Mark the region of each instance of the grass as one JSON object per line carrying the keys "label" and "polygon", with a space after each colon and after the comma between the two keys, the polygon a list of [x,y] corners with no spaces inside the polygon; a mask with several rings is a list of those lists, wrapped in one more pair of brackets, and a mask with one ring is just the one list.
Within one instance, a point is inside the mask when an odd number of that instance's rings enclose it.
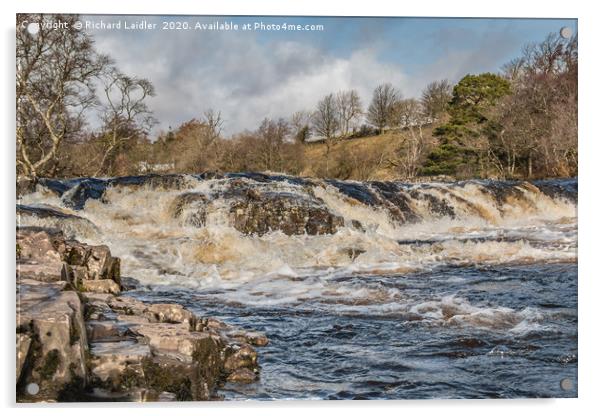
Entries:
{"label": "grass", "polygon": [[[394,158],[396,152],[409,135],[408,131],[388,131],[380,135],[349,139],[339,139],[331,145],[329,161],[329,175],[326,174],[327,146],[324,142],[310,143],[304,146],[304,156],[306,164],[301,176],[336,177],[343,179],[366,180],[388,180],[399,179],[400,175],[396,168],[388,161]],[[432,128],[426,127],[423,131],[425,139],[430,140],[432,136]]]}

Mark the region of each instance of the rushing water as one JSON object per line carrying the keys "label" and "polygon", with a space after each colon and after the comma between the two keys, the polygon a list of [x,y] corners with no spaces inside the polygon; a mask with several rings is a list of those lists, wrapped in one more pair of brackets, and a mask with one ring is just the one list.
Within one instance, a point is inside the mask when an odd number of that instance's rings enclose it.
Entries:
{"label": "rushing water", "polygon": [[[19,221],[24,225],[60,226],[68,235],[92,243],[106,243],[122,261],[122,273],[138,280],[141,285],[131,294],[154,302],[178,302],[198,312],[267,333],[271,343],[260,350],[261,380],[248,386],[226,385],[222,391],[227,399],[356,399],[534,397],[575,397],[577,393],[577,179],[528,183],[481,181],[446,184],[356,183],[258,175],[228,175],[214,178],[188,176],[99,180],[46,181],[34,192],[20,198]],[[342,219],[335,234],[308,235],[272,230],[266,233],[242,233],[232,225],[232,189],[235,185],[278,200],[303,201],[304,206],[318,207]],[[184,193],[191,195],[184,207],[175,203]],[[574,386],[562,390],[560,380],[569,379]]]}

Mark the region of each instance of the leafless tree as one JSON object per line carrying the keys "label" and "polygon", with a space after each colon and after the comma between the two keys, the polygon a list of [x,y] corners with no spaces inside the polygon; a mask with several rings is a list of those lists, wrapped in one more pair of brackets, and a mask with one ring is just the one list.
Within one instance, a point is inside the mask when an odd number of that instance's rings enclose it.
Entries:
{"label": "leafless tree", "polygon": [[266,118],[262,122],[256,133],[259,140],[257,148],[258,152],[258,158],[261,162],[262,170],[271,171],[279,171],[283,170],[282,161],[282,149],[290,132],[290,127],[286,121],[282,118],[275,121]]}
{"label": "leafless tree", "polygon": [[400,136],[400,142],[396,150],[389,159],[389,162],[403,177],[408,178],[414,177],[418,174],[421,162],[428,146],[428,141],[423,132],[423,126],[426,122],[423,107],[417,99],[412,98],[399,100],[395,107],[395,117],[397,124],[403,129]]}
{"label": "leafless tree", "polygon": [[96,175],[109,173],[109,164],[117,154],[123,144],[141,135],[146,135],[156,122],[146,103],[146,98],[155,96],[155,91],[151,82],[146,79],[127,76],[113,68],[102,77],[104,96],[102,119],[103,123],[103,132],[102,136],[103,148],[103,154]]}
{"label": "leafless tree", "polygon": [[312,117],[310,113],[306,111],[297,111],[291,116],[290,123],[292,130],[292,134],[295,140],[299,143],[305,143],[310,136],[311,132],[311,127]]}
{"label": "leafless tree", "polygon": [[203,114],[202,122],[206,125],[208,130],[208,134],[209,144],[214,142],[218,138],[220,137],[223,127],[224,121],[220,111],[216,111],[212,109],[207,109]]}
{"label": "leafless tree", "polygon": [[398,101],[394,107],[393,113],[394,120],[394,124],[402,128],[408,128],[424,124],[424,119],[423,108],[421,104],[417,99],[411,98],[407,99],[403,99]]}
{"label": "leafless tree", "polygon": [[446,79],[429,83],[422,92],[421,101],[424,111],[426,117],[433,121],[437,120],[446,110],[447,105],[452,97],[452,84]]}
{"label": "leafless tree", "polygon": [[339,128],[339,120],[335,95],[331,93],[318,102],[317,108],[312,117],[313,127],[316,132],[323,137],[326,145],[326,169],[327,175],[329,170],[329,159],[332,146],[337,137],[336,135]]}
{"label": "leafless tree", "polygon": [[372,100],[367,112],[367,118],[368,122],[382,131],[387,127],[391,127],[394,123],[394,111],[396,103],[402,98],[401,93],[389,83],[378,85],[373,93]]}
{"label": "leafless tree", "polygon": [[[96,53],[93,46],[93,40],[85,32],[74,29],[72,24],[79,19],[77,15],[39,15],[20,14],[17,16],[16,61],[17,166],[20,175],[34,178],[49,172],[57,162],[59,149],[65,139],[79,132],[85,120],[84,115],[85,111],[95,104],[95,78],[109,63],[108,57]],[[25,22],[42,22],[57,19],[68,23],[68,29],[55,30],[50,26],[40,24],[37,34],[31,34],[23,27]]]}
{"label": "leafless tree", "polygon": [[339,120],[339,127],[343,136],[347,136],[354,121],[357,121],[362,114],[362,109],[360,97],[356,90],[350,90],[346,91],[340,91],[335,95],[336,103]]}
{"label": "leafless tree", "polygon": [[501,127],[489,140],[489,157],[501,177],[517,177],[522,169],[524,176],[568,176],[575,175],[577,170],[577,36],[566,40],[558,34],[552,33],[541,43],[533,43],[525,46],[521,57],[511,61],[502,68],[504,74],[511,82],[513,93],[493,109],[490,118],[496,120]]}

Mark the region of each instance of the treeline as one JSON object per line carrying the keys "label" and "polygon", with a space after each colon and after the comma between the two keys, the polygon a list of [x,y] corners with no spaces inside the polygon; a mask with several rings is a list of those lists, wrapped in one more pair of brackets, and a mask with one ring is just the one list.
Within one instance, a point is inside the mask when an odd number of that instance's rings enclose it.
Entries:
{"label": "treeline", "polygon": [[[153,172],[266,171],[369,180],[377,170],[386,170],[390,178],[410,178],[423,175],[447,175],[459,178],[475,177],[522,178],[573,176],[577,174],[577,39],[551,34],[542,43],[525,46],[521,56],[504,66],[498,74],[467,75],[454,86],[447,80],[433,82],[424,89],[420,98],[404,98],[402,92],[389,82],[377,86],[366,108],[355,89],[329,93],[317,102],[315,108],[298,111],[288,118],[264,119],[256,129],[224,137],[222,113],[212,110],[204,111],[199,117],[151,138],[150,133],[156,122],[146,102],[156,91],[149,80],[129,76],[120,72],[110,58],[96,52],[93,39],[85,32],[72,29],[56,31],[42,27],[37,35],[17,31],[17,172],[20,177],[60,176],[112,176]],[[373,136],[386,137],[392,146],[365,147],[360,152],[344,146],[355,139],[370,141]],[[35,21],[43,16],[18,15],[20,20]],[[77,20],[77,16],[59,16],[64,21]],[[96,128],[90,126],[89,120],[95,120]]]}

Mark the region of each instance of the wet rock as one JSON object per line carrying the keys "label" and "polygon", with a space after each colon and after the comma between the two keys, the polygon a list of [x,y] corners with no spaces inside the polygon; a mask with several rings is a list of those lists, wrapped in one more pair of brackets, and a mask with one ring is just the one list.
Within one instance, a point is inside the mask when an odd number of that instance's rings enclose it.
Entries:
{"label": "wet rock", "polygon": [[214,211],[224,209],[224,203],[228,207],[229,224],[244,234],[262,235],[272,231],[280,231],[288,235],[307,234],[311,235],[335,233],[338,228],[344,225],[343,218],[330,212],[324,201],[314,196],[312,192],[304,193],[295,193],[273,190],[266,191],[259,184],[238,178],[229,179],[226,189],[218,191],[210,195],[194,192],[183,193],[174,200],[170,209],[174,218],[182,218],[187,226],[205,227],[208,214]]}
{"label": "wet rock", "polygon": [[136,289],[141,286],[140,282],[136,279],[129,277],[121,276],[120,281],[121,279],[121,286],[124,291],[132,290]]}
{"label": "wet rock", "polygon": [[195,354],[200,350],[217,351],[220,349],[219,340],[207,333],[195,332],[190,332],[186,326],[178,324],[154,323],[152,324],[146,324],[136,325],[132,327],[132,331],[136,334],[142,336],[149,345],[154,353],[158,355],[167,356],[185,362],[194,362]]}
{"label": "wet rock", "polygon": [[271,231],[281,231],[285,234],[292,235],[307,234],[311,235],[335,233],[338,228],[344,225],[343,218],[332,214],[321,200],[314,198],[282,192],[268,192],[260,193],[255,191],[251,194],[247,193],[245,199],[241,198],[231,203],[230,210],[231,225],[244,234],[255,234],[262,235]]}
{"label": "wet rock", "polygon": [[120,287],[116,282],[112,280],[105,279],[103,280],[82,280],[80,284],[81,290],[85,292],[107,293],[116,295],[120,293]]}
{"label": "wet rock", "polygon": [[350,247],[345,247],[347,248],[342,248],[338,250],[340,252],[346,255],[353,261],[360,255],[366,252],[366,250],[360,248]]}
{"label": "wet rock", "polygon": [[259,332],[253,331],[248,331],[237,329],[236,330],[230,331],[225,332],[226,336],[237,341],[247,343],[251,345],[258,346],[264,346],[268,345],[269,341],[265,334]]}
{"label": "wet rock", "polygon": [[256,373],[247,368],[239,368],[231,373],[226,380],[229,382],[241,383],[246,384],[255,382],[258,378]]}
{"label": "wet rock", "polygon": [[48,228],[53,228],[61,231],[71,239],[76,235],[81,235],[90,236],[97,235],[98,229],[92,222],[85,218],[77,216],[55,207],[40,205],[18,205],[16,211],[18,224],[22,226],[42,226]]}
{"label": "wet rock", "polygon": [[224,364],[224,368],[229,371],[233,371],[240,368],[255,368],[257,365],[257,354],[255,350],[250,346],[246,344],[238,345],[231,346],[227,354],[226,360]]}
{"label": "wet rock", "polygon": [[195,227],[202,227],[206,225],[208,199],[204,194],[198,193],[185,193],[176,197],[172,203],[170,211],[175,218],[179,218],[181,217],[185,218],[185,224]]}

